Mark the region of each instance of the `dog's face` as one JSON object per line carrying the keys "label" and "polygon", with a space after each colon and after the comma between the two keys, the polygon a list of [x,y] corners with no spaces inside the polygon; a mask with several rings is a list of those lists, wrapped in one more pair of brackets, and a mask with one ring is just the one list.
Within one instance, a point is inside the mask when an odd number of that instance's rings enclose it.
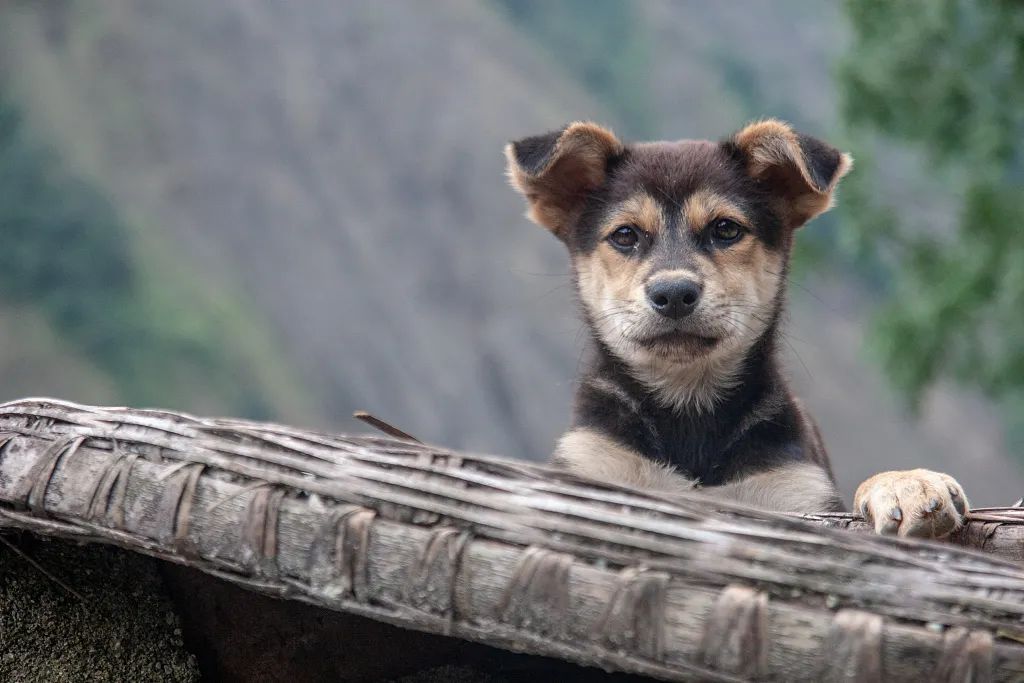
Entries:
{"label": "dog's face", "polygon": [[[530,201],[530,218],[551,230],[569,247],[580,298],[588,319],[598,337],[611,352],[655,384],[668,378],[728,371],[729,360],[740,358],[759,339],[778,314],[794,229],[830,207],[835,182],[851,167],[849,158],[821,141],[797,134],[781,122],[767,121],[751,125],[726,142],[686,141],[623,145],[609,131],[590,123],[575,123],[558,132],[522,140],[507,147],[511,181]],[[680,384],[684,394],[695,387]],[[687,396],[668,396],[669,403]]]}

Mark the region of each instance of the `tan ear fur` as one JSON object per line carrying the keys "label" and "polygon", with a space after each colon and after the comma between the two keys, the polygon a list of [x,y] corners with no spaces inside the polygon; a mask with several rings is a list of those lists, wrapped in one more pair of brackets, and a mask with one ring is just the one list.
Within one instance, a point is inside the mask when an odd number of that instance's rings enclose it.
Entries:
{"label": "tan ear fur", "polygon": [[600,186],[605,180],[608,160],[623,152],[623,145],[610,130],[589,122],[573,122],[561,131],[528,138],[508,144],[505,149],[509,179],[513,187],[526,197],[529,204],[528,217],[563,239],[576,217],[586,193]]}
{"label": "tan ear fur", "polygon": [[770,184],[779,197],[778,207],[789,228],[796,228],[832,207],[834,190],[840,179],[852,169],[852,157],[815,138],[798,134],[786,123],[772,119],[751,123],[733,137],[733,143],[747,155],[747,169],[751,176]]}

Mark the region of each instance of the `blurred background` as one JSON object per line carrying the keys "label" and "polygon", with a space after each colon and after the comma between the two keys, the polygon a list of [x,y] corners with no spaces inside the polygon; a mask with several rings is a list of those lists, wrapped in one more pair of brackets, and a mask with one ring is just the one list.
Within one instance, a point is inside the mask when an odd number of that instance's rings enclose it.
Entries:
{"label": "blurred background", "polygon": [[846,496],[862,478],[881,469],[927,466],[957,475],[976,504],[1012,504],[1024,491],[1024,6],[1011,0],[851,0],[641,1],[579,0],[219,0],[2,0],[0,21],[0,399],[45,394],[88,403],[145,405],[288,422],[315,428],[364,431],[348,415],[364,408],[431,443],[525,458],[544,459],[567,422],[582,340],[565,255],[556,240],[523,218],[524,206],[504,182],[503,142],[587,117],[611,125],[625,139],[724,137],[754,117],[778,116],[851,152],[858,163],[840,191],[840,208],[803,229],[790,291],[787,359],[796,387],[820,423]]}

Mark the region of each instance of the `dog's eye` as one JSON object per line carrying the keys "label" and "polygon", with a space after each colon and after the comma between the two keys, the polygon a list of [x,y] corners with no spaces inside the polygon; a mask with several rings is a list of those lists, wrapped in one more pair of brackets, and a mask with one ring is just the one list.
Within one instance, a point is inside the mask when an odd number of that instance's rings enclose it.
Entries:
{"label": "dog's eye", "polygon": [[626,251],[633,249],[639,241],[639,235],[638,230],[633,226],[627,224],[616,229],[608,238],[612,245],[621,250]]}
{"label": "dog's eye", "polygon": [[712,226],[712,235],[715,240],[721,243],[731,243],[737,241],[743,234],[742,228],[734,221],[727,219],[718,219]]}

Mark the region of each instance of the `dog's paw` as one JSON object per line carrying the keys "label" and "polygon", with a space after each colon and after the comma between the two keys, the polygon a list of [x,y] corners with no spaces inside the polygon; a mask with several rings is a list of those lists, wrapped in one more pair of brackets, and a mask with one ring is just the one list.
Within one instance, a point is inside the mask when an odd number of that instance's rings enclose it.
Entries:
{"label": "dog's paw", "polygon": [[859,486],[854,497],[854,507],[881,534],[928,538],[943,538],[960,526],[969,508],[969,504],[959,483],[948,475],[922,469],[885,472],[871,477]]}

